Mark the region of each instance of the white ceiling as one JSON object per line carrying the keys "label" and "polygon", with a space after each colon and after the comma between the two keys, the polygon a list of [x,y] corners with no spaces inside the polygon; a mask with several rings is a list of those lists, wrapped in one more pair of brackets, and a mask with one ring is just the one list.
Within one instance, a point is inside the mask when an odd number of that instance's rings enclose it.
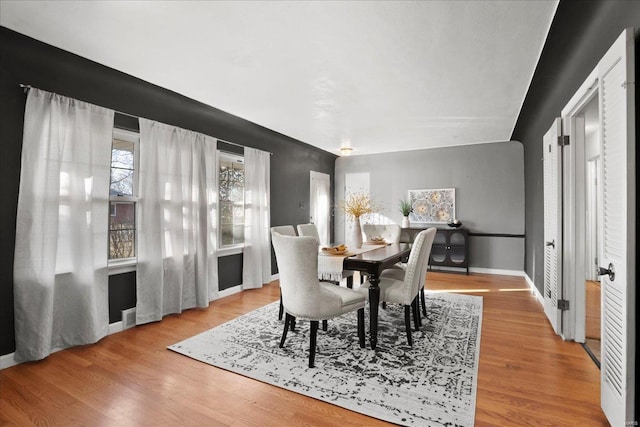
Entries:
{"label": "white ceiling", "polygon": [[355,155],[509,140],[556,9],[557,1],[467,1],[377,2],[335,1],[331,2],[115,1],[0,1],[0,25],[171,90],[336,154],[341,145],[352,145]]}

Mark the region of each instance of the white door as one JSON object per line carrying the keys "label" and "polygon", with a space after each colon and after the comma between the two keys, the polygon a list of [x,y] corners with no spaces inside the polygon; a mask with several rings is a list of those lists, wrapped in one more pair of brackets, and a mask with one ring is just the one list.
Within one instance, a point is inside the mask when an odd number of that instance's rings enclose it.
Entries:
{"label": "white door", "polygon": [[601,405],[612,426],[624,426],[626,422],[632,422],[634,414],[635,336],[635,237],[636,233],[635,142],[634,30],[625,30],[598,64],[598,75],[600,99],[600,108],[602,171],[602,184],[600,188],[603,205],[603,220],[602,253],[599,257],[600,266],[615,273],[602,275],[602,290],[603,294],[601,382]]}
{"label": "white door", "polygon": [[326,246],[330,244],[330,176],[326,174],[312,171],[310,173],[310,222],[316,225],[320,239],[320,244]]}
{"label": "white door", "polygon": [[556,334],[561,334],[561,320],[562,312],[558,307],[558,301],[562,296],[562,263],[561,259],[562,251],[561,209],[562,205],[562,167],[562,159],[561,152],[562,148],[558,143],[558,138],[561,134],[561,119],[557,118],[543,138],[543,164],[544,170],[543,183],[544,205],[544,238],[545,242],[544,263],[544,310]]}

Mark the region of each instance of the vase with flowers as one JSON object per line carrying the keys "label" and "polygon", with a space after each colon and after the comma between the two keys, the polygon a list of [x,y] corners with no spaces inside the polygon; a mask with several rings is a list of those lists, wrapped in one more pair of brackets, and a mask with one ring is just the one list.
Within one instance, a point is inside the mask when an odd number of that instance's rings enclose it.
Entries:
{"label": "vase with flowers", "polygon": [[371,198],[368,192],[360,191],[361,192],[347,193],[344,201],[338,204],[340,207],[347,216],[354,220],[351,238],[348,244],[355,248],[362,248],[362,233],[361,229],[360,218],[362,215],[369,214],[376,212],[378,208]]}
{"label": "vase with flowers", "polygon": [[409,228],[410,226],[409,215],[413,212],[413,208],[411,202],[408,200],[400,200],[400,210],[403,216],[402,224],[402,228]]}

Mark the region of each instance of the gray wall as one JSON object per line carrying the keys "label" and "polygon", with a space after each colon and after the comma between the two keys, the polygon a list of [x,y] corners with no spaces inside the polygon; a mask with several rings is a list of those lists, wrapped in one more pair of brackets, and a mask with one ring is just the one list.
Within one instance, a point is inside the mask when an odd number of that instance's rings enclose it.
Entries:
{"label": "gray wall", "polygon": [[[370,187],[372,198],[384,207],[381,214],[400,225],[402,217],[398,207],[400,199],[408,198],[408,190],[419,189],[456,188],[456,215],[471,233],[491,234],[487,236],[471,236],[470,241],[470,265],[474,267],[522,271],[524,266],[524,237],[499,237],[492,234],[524,235],[524,169],[522,144],[515,142],[492,143],[359,156],[341,157],[336,160],[335,179],[335,197],[336,203],[344,198],[345,174],[370,172]],[[335,233],[338,240],[344,236],[344,215],[336,209]]]}
{"label": "gray wall", "polygon": [[638,30],[640,26],[640,1],[560,1],[533,78],[511,138],[523,143],[525,160],[526,228],[525,271],[542,294],[544,283],[544,239],[542,138],[553,122],[608,49],[626,27],[636,27],[636,58],[638,58]]}
{"label": "gray wall", "polygon": [[[0,159],[0,185],[2,189],[2,208],[0,212],[0,227],[2,231],[0,242],[0,356],[15,351],[13,296],[13,270],[16,215],[21,159],[22,133],[26,96],[18,84],[22,83],[109,108],[199,132],[244,145],[272,152],[271,161],[271,224],[276,225],[307,223],[309,218],[309,174],[312,170],[332,175],[336,156],[253,123],[112,69],[0,27],[0,139],[4,152]],[[120,321],[120,311],[135,306],[135,273],[109,276],[109,300],[110,322]],[[220,290],[239,284],[242,279],[242,255],[219,257]],[[130,128],[137,126],[135,120],[122,126]],[[116,119],[126,120],[126,116],[116,115]],[[275,260],[272,256],[272,268],[275,273]]]}

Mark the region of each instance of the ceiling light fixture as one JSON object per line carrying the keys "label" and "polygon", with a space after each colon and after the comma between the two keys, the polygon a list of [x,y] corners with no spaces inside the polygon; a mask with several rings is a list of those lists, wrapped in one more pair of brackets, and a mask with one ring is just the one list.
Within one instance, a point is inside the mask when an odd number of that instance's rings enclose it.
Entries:
{"label": "ceiling light fixture", "polygon": [[341,155],[346,156],[348,156],[352,154],[353,150],[351,147],[346,147],[346,146],[340,148]]}

